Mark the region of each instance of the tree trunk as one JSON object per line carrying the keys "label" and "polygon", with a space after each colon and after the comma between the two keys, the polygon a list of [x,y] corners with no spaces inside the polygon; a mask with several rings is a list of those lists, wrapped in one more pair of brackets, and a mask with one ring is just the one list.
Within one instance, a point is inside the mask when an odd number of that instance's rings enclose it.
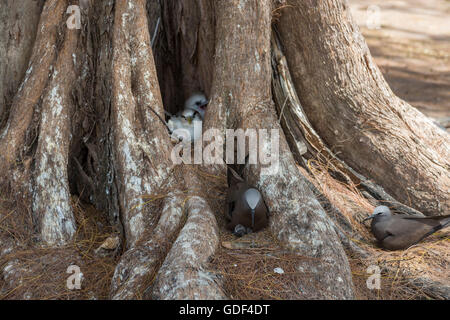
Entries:
{"label": "tree trunk", "polygon": [[0,109],[0,126],[7,116],[11,102],[16,90],[22,80],[27,68],[33,45],[36,35],[37,26],[44,2],[43,0],[35,1],[23,1],[5,0],[0,3],[0,32],[2,41],[0,43]]}
{"label": "tree trunk", "polygon": [[[220,2],[216,12],[218,23],[217,34],[215,84],[220,84],[218,89],[213,86],[211,112],[206,119],[206,127],[210,116],[229,114],[227,123],[235,128],[275,130],[280,129],[276,118],[270,90],[271,83],[270,44],[271,1],[252,1],[242,4],[237,1]],[[298,270],[307,273],[312,272],[320,276],[319,285],[322,290],[313,289],[309,279],[297,285],[305,291],[307,296],[317,298],[352,298],[352,288],[350,270],[344,252],[326,215],[297,169],[283,134],[280,134],[279,154],[281,155],[279,166],[273,173],[263,173],[269,169],[261,164],[247,167],[246,177],[250,183],[257,186],[263,193],[272,216],[271,229],[274,235],[287,247],[300,255],[317,258],[313,263],[304,262],[298,265]],[[269,143],[260,147],[266,153],[277,153]],[[253,34],[250,39],[246,34]]]}
{"label": "tree trunk", "polygon": [[448,190],[450,189],[450,139],[448,134],[436,126],[428,118],[393,94],[378,68],[373,61],[368,48],[357,26],[352,19],[347,1],[322,0],[315,1],[288,0],[283,2],[286,6],[281,12],[281,16],[276,24],[299,99],[311,123],[325,143],[343,160],[356,170],[372,179],[400,201],[428,215],[439,215],[449,211],[450,201]]}
{"label": "tree trunk", "polygon": [[[31,206],[30,198],[32,197],[33,217],[41,238],[48,245],[63,244],[75,234],[75,223],[70,204],[67,173],[68,153],[70,138],[70,115],[73,111],[70,97],[76,74],[74,57],[79,34],[77,30],[61,29],[64,15],[68,6],[68,1],[47,1],[42,12],[35,44],[26,75],[13,101],[9,118],[1,136],[0,147],[3,151],[0,157],[0,177],[8,179],[11,170],[17,170],[20,174],[13,175],[13,189],[25,195],[26,201]],[[30,167],[36,167],[32,175]],[[37,141],[37,151],[33,145]],[[50,78],[47,70],[51,70]]]}
{"label": "tree trunk", "polygon": [[[414,199],[413,206],[427,213],[442,213],[448,206],[445,190],[449,182],[445,146],[424,146],[449,138],[431,128],[426,120],[414,120],[406,113],[407,105],[394,97],[371,60],[368,50],[350,20],[344,19],[344,7],[337,1],[290,1],[294,8],[282,9],[277,26],[283,49],[274,49],[274,36],[271,43],[273,6],[271,0],[226,1],[192,0],[180,1],[112,0],[99,2],[89,1],[49,0],[23,9],[40,18],[35,39],[31,27],[9,66],[9,60],[0,60],[1,77],[18,74],[0,90],[5,99],[3,110],[6,121],[0,122],[0,193],[15,205],[14,215],[0,216],[0,221],[22,220],[32,241],[18,228],[13,233],[0,229],[0,259],[6,259],[1,271],[12,292],[19,280],[33,273],[33,267],[23,267],[11,253],[14,247],[31,248],[39,261],[44,254],[37,249],[45,246],[55,258],[61,251],[57,247],[70,248],[57,268],[64,268],[79,245],[81,217],[72,200],[73,195],[99,209],[121,240],[116,252],[124,250],[116,263],[108,292],[112,299],[228,299],[220,276],[208,266],[226,232],[222,222],[227,204],[220,194],[226,187],[226,164],[206,162],[214,158],[225,159],[219,149],[209,156],[204,152],[203,164],[174,164],[172,158],[173,146],[163,121],[164,111],[177,112],[185,99],[194,91],[203,91],[211,98],[202,130],[214,129],[201,145],[207,148],[210,141],[225,141],[227,129],[266,130],[275,144],[259,139],[259,163],[246,163],[242,172],[247,181],[261,190],[270,213],[270,231],[281,250],[296,256],[295,273],[304,274],[293,285],[306,298],[348,299],[354,297],[351,271],[344,247],[352,247],[350,241],[323,209],[306,178],[299,171],[295,160],[301,163],[305,149],[319,153],[328,146],[327,155],[335,160],[336,168],[345,172],[347,167],[330,151],[340,147],[340,157],[358,171],[375,180],[400,200]],[[292,75],[289,86],[276,86],[271,63],[281,56],[284,49]],[[81,28],[73,31],[67,27],[69,5],[78,5],[81,12]],[[427,139],[410,127],[414,121],[422,121],[433,137]],[[290,110],[282,110],[279,93],[286,95],[288,90],[290,94]],[[261,160],[275,154],[281,155],[273,168]],[[77,264],[91,257],[87,252],[75,252]],[[22,7],[9,1],[5,7],[12,13]],[[6,35],[4,31],[0,50],[12,51],[14,47],[4,44]],[[284,128],[279,123],[273,99],[277,101]],[[205,176],[215,181],[215,189],[204,181]],[[312,123],[302,114],[302,104]]]}

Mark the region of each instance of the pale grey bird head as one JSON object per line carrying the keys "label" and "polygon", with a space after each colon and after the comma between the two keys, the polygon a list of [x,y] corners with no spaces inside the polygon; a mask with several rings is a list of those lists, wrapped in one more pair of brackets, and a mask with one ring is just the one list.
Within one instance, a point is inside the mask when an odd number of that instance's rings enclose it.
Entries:
{"label": "pale grey bird head", "polygon": [[244,194],[244,197],[246,201],[250,208],[250,209],[254,210],[258,204],[261,199],[261,195],[259,191],[253,188],[249,188]]}
{"label": "pale grey bird head", "polygon": [[185,105],[185,110],[189,109],[197,111],[201,116],[203,120],[205,113],[205,112],[207,105],[209,102],[205,95],[201,93],[195,93],[192,95],[186,100]]}
{"label": "pale grey bird head", "polygon": [[383,206],[377,206],[374,210],[372,215],[364,219],[363,221],[369,220],[375,218],[377,219],[382,218],[388,218],[392,216],[392,214],[390,210],[387,206],[381,205]]}

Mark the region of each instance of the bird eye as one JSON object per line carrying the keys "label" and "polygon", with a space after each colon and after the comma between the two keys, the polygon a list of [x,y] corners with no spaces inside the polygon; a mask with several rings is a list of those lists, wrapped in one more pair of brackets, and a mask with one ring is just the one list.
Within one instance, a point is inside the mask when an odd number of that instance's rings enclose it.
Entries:
{"label": "bird eye", "polygon": [[199,102],[196,102],[196,105],[199,106],[201,105],[201,102],[197,101]]}

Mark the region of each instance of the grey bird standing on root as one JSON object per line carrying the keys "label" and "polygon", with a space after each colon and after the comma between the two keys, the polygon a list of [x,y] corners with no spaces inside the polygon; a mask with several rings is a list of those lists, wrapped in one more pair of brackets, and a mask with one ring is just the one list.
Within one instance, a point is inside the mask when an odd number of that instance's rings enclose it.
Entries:
{"label": "grey bird standing on root", "polygon": [[388,207],[384,206],[379,206],[374,209],[373,214],[365,219],[364,221],[372,219],[371,226],[371,230],[375,237],[378,241],[380,246],[389,250],[396,250],[405,249],[419,242],[433,233],[446,227],[450,224],[450,215],[427,217],[416,217],[405,214],[399,214],[393,215]]}

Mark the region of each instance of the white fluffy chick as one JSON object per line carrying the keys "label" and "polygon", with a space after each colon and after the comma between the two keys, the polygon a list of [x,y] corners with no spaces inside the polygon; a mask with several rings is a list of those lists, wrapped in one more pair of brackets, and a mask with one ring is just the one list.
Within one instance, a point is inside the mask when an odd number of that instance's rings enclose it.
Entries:
{"label": "white fluffy chick", "polygon": [[168,122],[168,127],[171,133],[171,136],[174,141],[186,141],[193,142],[201,137],[202,131],[202,119],[200,114],[194,110],[189,109],[182,111],[181,115],[177,115],[170,118]]}
{"label": "white fluffy chick", "polygon": [[171,116],[167,123],[173,142],[182,141],[188,141],[192,142],[197,140],[201,137],[202,131],[202,122],[204,118],[207,104],[209,102],[204,94],[200,93],[195,93],[186,100],[183,111],[180,112],[175,115]]}
{"label": "white fluffy chick", "polygon": [[194,110],[200,114],[202,120],[204,119],[206,108],[209,102],[205,95],[201,93],[195,93],[189,97],[186,101],[184,107],[184,111],[190,110]]}

